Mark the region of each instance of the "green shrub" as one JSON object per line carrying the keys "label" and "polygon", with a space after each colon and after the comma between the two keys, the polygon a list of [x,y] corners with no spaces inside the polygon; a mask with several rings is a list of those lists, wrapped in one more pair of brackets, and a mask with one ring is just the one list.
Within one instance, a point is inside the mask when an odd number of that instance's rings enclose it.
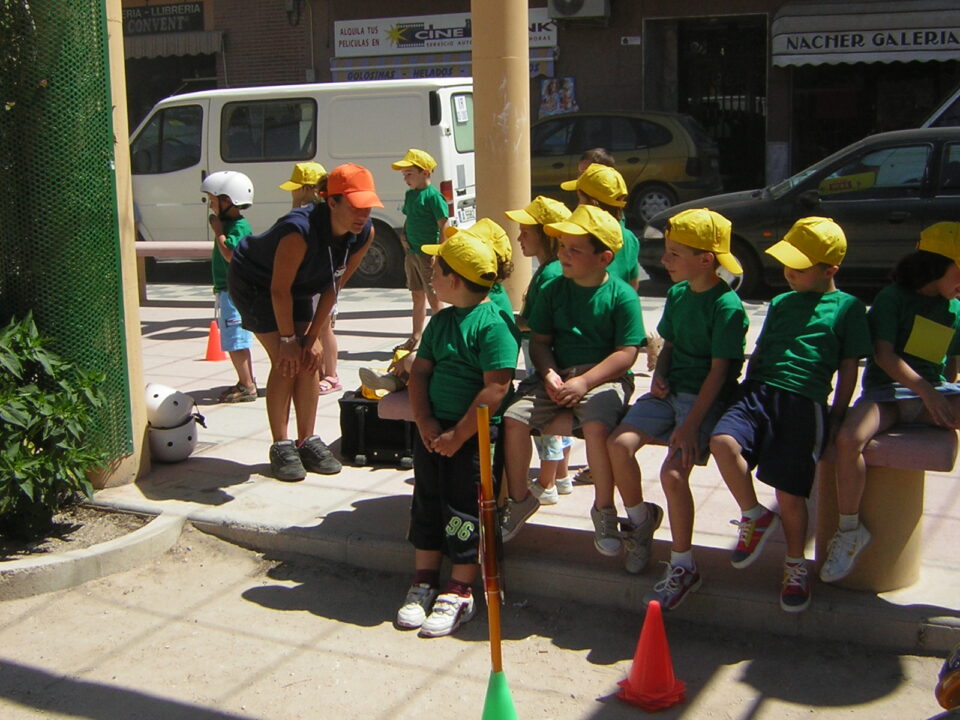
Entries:
{"label": "green shrub", "polygon": [[91,497],[93,489],[86,473],[103,465],[107,457],[103,449],[90,445],[89,432],[95,408],[102,406],[101,375],[84,371],[47,349],[50,340],[41,337],[29,313],[22,321],[13,321],[0,331],[0,535],[29,540],[47,534],[56,511],[82,494]]}

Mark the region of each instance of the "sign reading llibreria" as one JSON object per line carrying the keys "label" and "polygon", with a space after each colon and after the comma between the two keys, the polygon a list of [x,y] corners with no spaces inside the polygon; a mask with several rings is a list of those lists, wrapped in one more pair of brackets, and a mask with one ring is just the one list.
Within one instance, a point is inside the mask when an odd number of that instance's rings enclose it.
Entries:
{"label": "sign reading llibreria", "polygon": [[128,36],[149,34],[203,31],[203,2],[187,2],[170,4],[129,7],[123,8],[123,35]]}

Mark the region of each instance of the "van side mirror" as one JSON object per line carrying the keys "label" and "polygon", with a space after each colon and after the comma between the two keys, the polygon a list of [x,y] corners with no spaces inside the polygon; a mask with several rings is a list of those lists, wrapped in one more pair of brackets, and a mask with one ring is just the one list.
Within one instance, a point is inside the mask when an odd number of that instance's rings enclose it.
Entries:
{"label": "van side mirror", "polygon": [[812,189],[802,192],[798,197],[798,202],[800,206],[807,210],[814,210],[819,206],[820,196],[818,189]]}

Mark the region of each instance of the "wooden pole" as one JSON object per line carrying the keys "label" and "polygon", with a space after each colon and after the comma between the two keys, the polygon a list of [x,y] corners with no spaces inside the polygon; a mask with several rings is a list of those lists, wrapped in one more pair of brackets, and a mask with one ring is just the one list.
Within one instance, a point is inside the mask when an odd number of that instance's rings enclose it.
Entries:
{"label": "wooden pole", "polygon": [[500,580],[497,553],[497,516],[496,499],[493,491],[492,466],[490,450],[489,411],[485,404],[477,407],[477,423],[481,480],[480,493],[481,547],[481,564],[487,605],[492,669],[496,674],[502,672],[501,635],[501,597]]}

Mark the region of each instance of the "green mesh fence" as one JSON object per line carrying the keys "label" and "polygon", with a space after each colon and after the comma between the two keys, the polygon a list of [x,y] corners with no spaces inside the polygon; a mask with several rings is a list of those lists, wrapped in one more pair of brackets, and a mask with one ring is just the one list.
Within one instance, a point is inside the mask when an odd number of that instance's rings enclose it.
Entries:
{"label": "green mesh fence", "polygon": [[4,325],[14,316],[21,318],[31,309],[41,333],[54,339],[53,349],[82,368],[104,372],[107,404],[100,414],[95,432],[113,459],[132,452],[120,264],[105,7],[104,0],[0,0],[0,164],[0,324]]}

